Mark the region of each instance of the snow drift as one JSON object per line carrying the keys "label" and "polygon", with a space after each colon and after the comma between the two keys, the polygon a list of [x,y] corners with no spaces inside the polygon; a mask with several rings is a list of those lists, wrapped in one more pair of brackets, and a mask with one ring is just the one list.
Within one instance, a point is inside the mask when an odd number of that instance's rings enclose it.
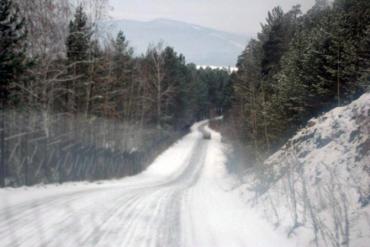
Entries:
{"label": "snow drift", "polygon": [[252,178],[248,177],[254,181],[252,186],[248,186],[249,190],[255,192],[248,197],[257,210],[261,213],[279,229],[293,239],[301,246],[366,246],[370,240],[370,123],[370,95],[369,93],[345,107],[339,107],[317,118],[310,120],[306,128],[300,131],[277,152],[265,161],[263,170]]}

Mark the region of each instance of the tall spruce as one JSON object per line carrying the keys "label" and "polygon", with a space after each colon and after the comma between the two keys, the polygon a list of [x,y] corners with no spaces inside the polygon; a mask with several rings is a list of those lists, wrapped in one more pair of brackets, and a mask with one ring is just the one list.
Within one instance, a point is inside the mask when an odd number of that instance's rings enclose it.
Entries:
{"label": "tall spruce", "polygon": [[122,116],[128,120],[133,113],[132,104],[133,104],[131,95],[133,94],[134,89],[134,85],[132,81],[133,71],[133,50],[130,46],[123,32],[121,30],[117,35],[116,39],[113,42],[113,61],[112,67],[114,79],[114,83],[111,85],[113,94],[110,97],[111,100],[116,101],[116,111]]}
{"label": "tall spruce", "polygon": [[10,0],[0,0],[0,115],[0,174],[0,187],[4,187],[7,170],[5,139],[5,117],[4,110],[10,103],[11,90],[12,84],[17,82],[18,79],[24,71],[26,66],[25,59],[26,61],[26,56],[25,51],[26,47],[25,43],[26,31],[24,23],[24,18],[20,16],[19,8]]}
{"label": "tall spruce", "polygon": [[24,71],[26,67],[26,39],[25,19],[20,14],[18,7],[14,4],[12,0],[1,0],[0,3],[0,84],[1,110],[9,100],[11,84],[16,81]]}
{"label": "tall spruce", "polygon": [[68,92],[66,96],[67,109],[71,111],[81,111],[83,110],[82,106],[85,105],[88,100],[86,93],[86,89],[90,86],[91,81],[88,81],[88,72],[91,61],[91,38],[93,33],[91,24],[88,22],[88,18],[84,10],[82,5],[77,7],[74,18],[69,25],[69,34],[66,41],[68,64],[72,76],[71,81],[67,83]]}

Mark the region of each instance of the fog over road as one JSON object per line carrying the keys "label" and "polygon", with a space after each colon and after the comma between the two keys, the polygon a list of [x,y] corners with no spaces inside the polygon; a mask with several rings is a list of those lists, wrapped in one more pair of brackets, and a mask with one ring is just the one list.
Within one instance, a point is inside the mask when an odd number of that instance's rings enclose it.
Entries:
{"label": "fog over road", "polygon": [[[148,169],[137,176],[115,181],[107,181],[99,183],[73,183],[59,186],[51,185],[42,187],[0,190],[0,246],[28,247],[43,246],[48,247],[99,246],[103,247],[180,246],[199,247],[236,246],[244,247],[293,246],[284,237],[273,230],[271,226],[254,213],[243,201],[239,193],[231,189],[234,178],[225,171],[225,147],[222,143],[220,135],[208,128],[208,122],[205,121],[194,125],[191,132],[158,157]],[[204,140],[201,133],[203,130],[210,131],[212,136],[211,140]]]}

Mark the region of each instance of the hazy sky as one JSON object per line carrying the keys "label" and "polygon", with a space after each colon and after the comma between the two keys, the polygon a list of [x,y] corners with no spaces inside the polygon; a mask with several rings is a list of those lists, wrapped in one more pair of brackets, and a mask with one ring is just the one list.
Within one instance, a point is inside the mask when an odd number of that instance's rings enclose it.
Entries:
{"label": "hazy sky", "polygon": [[289,10],[291,6],[298,4],[302,5],[302,10],[306,11],[312,6],[315,0],[110,0],[113,9],[111,16],[115,19],[151,20],[158,18],[165,18],[183,21],[217,29],[234,32],[248,34],[254,34],[260,30],[260,23],[264,21],[269,10],[276,6],[280,5],[285,10]]}

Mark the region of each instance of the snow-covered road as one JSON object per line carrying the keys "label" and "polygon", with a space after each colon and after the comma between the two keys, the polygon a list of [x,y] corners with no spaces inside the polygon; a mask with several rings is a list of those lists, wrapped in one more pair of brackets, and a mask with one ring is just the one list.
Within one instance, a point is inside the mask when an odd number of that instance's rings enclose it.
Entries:
{"label": "snow-covered road", "polygon": [[[98,246],[103,247],[130,247],[151,246],[228,247],[238,246],[243,247],[293,246],[286,238],[273,230],[271,226],[256,215],[253,210],[245,205],[237,192],[231,190],[229,185],[233,178],[227,174],[225,167],[225,151],[219,134],[209,129],[206,121],[194,125],[191,132],[161,155],[156,160],[149,168],[140,175],[116,181],[97,183],[73,183],[60,186],[52,185],[41,187],[0,190],[0,246],[31,247],[41,246],[50,247]],[[212,133],[212,140],[204,140],[200,131],[203,127]]]}

